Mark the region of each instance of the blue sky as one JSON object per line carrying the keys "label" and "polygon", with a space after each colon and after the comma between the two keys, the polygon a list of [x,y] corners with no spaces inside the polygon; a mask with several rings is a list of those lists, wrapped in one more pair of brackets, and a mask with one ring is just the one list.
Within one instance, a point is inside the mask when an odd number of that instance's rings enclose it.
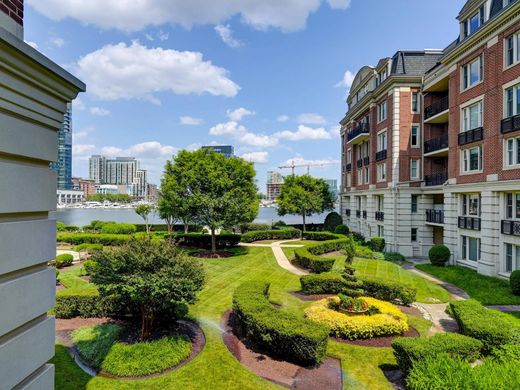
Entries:
{"label": "blue sky", "polygon": [[[390,56],[399,49],[444,48],[457,36],[458,28],[455,18],[464,0],[285,0],[190,0],[142,0],[138,2],[121,0],[26,0],[25,39],[46,55],[86,82],[88,91],[75,102],[73,111],[74,145],[73,174],[88,177],[88,155],[98,153],[109,155],[135,155],[149,171],[152,182],[158,183],[164,163],[176,150],[210,144],[233,144],[237,154],[255,162],[260,190],[264,191],[266,172],[292,160],[332,162],[340,160],[340,144],[337,124],[346,111],[345,96],[352,78],[360,67],[367,64],[376,64],[379,58]],[[339,164],[311,169],[311,174],[326,178],[340,178]]]}

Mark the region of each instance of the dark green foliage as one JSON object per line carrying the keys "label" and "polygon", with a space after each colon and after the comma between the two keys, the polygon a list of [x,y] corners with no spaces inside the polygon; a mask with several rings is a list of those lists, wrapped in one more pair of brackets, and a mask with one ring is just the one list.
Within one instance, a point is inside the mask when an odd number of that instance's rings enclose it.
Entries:
{"label": "dark green foliage", "polygon": [[73,259],[74,261],[73,255],[65,253],[66,254],[63,254],[57,255],[55,260],[50,262],[50,264],[55,266],[57,268],[61,268],[65,267],[70,266],[73,264]]}
{"label": "dark green foliage", "polygon": [[118,222],[112,221],[108,221],[92,220],[90,224],[88,225],[83,226],[83,231],[86,232],[95,232],[100,233],[102,228],[105,224],[115,224]]}
{"label": "dark green foliage", "polygon": [[86,275],[91,275],[95,270],[97,266],[97,263],[93,260],[87,260],[82,263],[83,271],[83,273]]}
{"label": "dark green foliage", "polygon": [[384,238],[380,237],[372,237],[369,243],[369,247],[374,251],[379,252],[383,252],[384,249],[386,244]]}
{"label": "dark green foliage", "polygon": [[409,305],[414,302],[416,298],[417,290],[413,288],[402,285],[402,284],[364,278],[362,281],[362,287],[367,295],[381,300],[393,302],[399,302],[404,305]]}
{"label": "dark green foliage", "polygon": [[492,351],[491,356],[497,361],[505,363],[508,362],[515,362],[520,363],[520,344],[506,344],[496,348]]}
{"label": "dark green foliage", "polygon": [[345,282],[345,287],[342,292],[347,295],[351,297],[358,297],[363,296],[365,292],[362,288],[362,282],[357,279],[355,275],[355,269],[351,265],[351,261],[346,260],[342,276]]}
{"label": "dark green foliage", "polygon": [[431,263],[436,266],[440,266],[442,267],[447,263],[450,258],[451,254],[449,248],[444,245],[438,244],[439,245],[435,245],[430,248],[429,253],[429,258]]}
{"label": "dark green foliage", "polygon": [[274,229],[283,229],[287,227],[288,226],[284,221],[280,220],[276,222],[272,225],[273,230]]}
{"label": "dark green foliage", "polygon": [[348,235],[350,232],[350,230],[347,225],[341,224],[335,227],[334,231],[337,234]]}
{"label": "dark green foliage", "polygon": [[412,368],[415,362],[426,359],[428,357],[435,357],[445,352],[451,356],[457,356],[466,361],[473,362],[480,357],[480,352],[483,345],[480,341],[464,335],[449,333],[444,334],[437,334],[431,337],[420,337],[416,338],[402,337],[395,339],[392,343],[392,347],[398,364],[400,368],[404,373],[408,373]]}
{"label": "dark green foliage", "polygon": [[268,300],[269,288],[269,283],[259,282],[246,282],[236,289],[233,298],[233,309],[239,326],[243,334],[250,340],[263,349],[286,360],[308,365],[320,364],[325,358],[329,329],[326,327],[296,316],[285,311],[275,309]]}
{"label": "dark green foliage", "polygon": [[64,231],[72,232],[79,231],[80,229],[80,228],[76,226],[72,226],[66,225],[62,222],[58,221],[56,223],[56,230],[59,232],[66,232]]}
{"label": "dark green foliage", "polygon": [[104,234],[132,234],[136,232],[136,228],[135,225],[131,224],[123,223],[113,223],[115,224],[109,223],[111,224],[104,224],[102,228],[101,229],[101,233]]}
{"label": "dark green foliage", "polygon": [[359,244],[364,245],[366,240],[364,236],[360,233],[356,232],[352,232],[350,233],[354,241]]}
{"label": "dark green foliage", "polygon": [[384,260],[384,254],[380,252],[376,252],[369,248],[370,247],[360,245],[356,245],[355,248],[356,253],[356,257],[363,258],[379,260]]}
{"label": "dark green foliage", "polygon": [[384,254],[384,258],[385,260],[398,263],[406,261],[406,258],[401,254],[397,252],[385,252]]}
{"label": "dark green foliage", "polygon": [[[300,248],[296,248],[294,252],[295,254],[295,263],[296,263],[303,268],[308,269],[316,273],[330,272],[335,262],[335,258],[329,258],[321,257],[320,255],[331,252],[342,250],[350,244],[350,237],[346,238],[338,239],[326,241]],[[320,233],[324,235],[328,233]]]}
{"label": "dark green foliage", "polygon": [[240,225],[240,230],[243,234],[244,233],[252,231],[262,231],[271,230],[271,225],[264,223],[246,223],[248,224],[244,224]]}
{"label": "dark green foliage", "polygon": [[520,295],[520,270],[516,270],[511,273],[510,278],[510,283],[511,289],[514,295]]}
{"label": "dark green foliage", "polygon": [[102,202],[106,201],[120,203],[129,203],[132,201],[132,197],[130,195],[124,194],[94,194],[86,197],[86,200],[89,201]]}
{"label": "dark green foliage", "polygon": [[324,229],[327,231],[331,232],[335,232],[336,228],[343,223],[341,216],[336,212],[330,212],[326,217],[324,223]]}
{"label": "dark green foliage", "polygon": [[131,235],[103,234],[98,234],[82,233],[78,234],[70,233],[57,233],[57,242],[64,242],[76,245],[87,243],[101,244],[105,246],[117,246],[122,245],[126,243],[132,239]]}
{"label": "dark green foliage", "polygon": [[245,243],[249,243],[257,241],[270,240],[283,240],[296,239],[301,237],[301,231],[296,229],[283,229],[281,230],[272,230],[256,231],[252,231],[242,234],[241,238],[241,242]]}
{"label": "dark green foliage", "polygon": [[342,292],[346,286],[345,281],[341,275],[336,273],[323,273],[317,274],[304,275],[300,277],[301,288],[303,293],[311,295],[312,294],[336,294]]}
{"label": "dark green foliage", "polygon": [[451,312],[461,328],[461,333],[482,341],[484,345],[483,350],[485,354],[491,353],[493,349],[498,348],[503,345],[511,343],[516,344],[520,343],[520,321],[513,317],[497,311],[488,309],[475,300],[468,300],[464,301],[458,301],[450,303]]}
{"label": "dark green foliage", "polygon": [[95,244],[85,243],[83,244],[77,245],[74,247],[74,251],[78,252],[82,252],[84,251],[92,253],[93,252],[97,250],[101,250],[103,249],[103,245],[101,244]]}
{"label": "dark green foliage", "polygon": [[[187,234],[175,234],[174,238],[177,244],[181,246],[191,247],[198,248],[211,249],[212,245],[212,239],[211,235],[207,234],[197,233],[189,233]],[[241,236],[233,234],[221,234],[215,236],[216,247],[220,249],[225,248],[236,247],[241,240]]]}
{"label": "dark green foliage", "polygon": [[75,317],[90,318],[98,318],[113,315],[114,311],[112,302],[109,298],[101,299],[98,293],[94,291],[87,291],[83,292],[63,290],[58,292],[56,298],[56,304],[54,310],[56,318],[62,318],[66,319]]}
{"label": "dark green foliage", "polygon": [[306,240],[317,241],[324,241],[335,240],[345,238],[341,236],[333,233],[327,232],[311,232],[307,231],[302,234],[302,238]]}

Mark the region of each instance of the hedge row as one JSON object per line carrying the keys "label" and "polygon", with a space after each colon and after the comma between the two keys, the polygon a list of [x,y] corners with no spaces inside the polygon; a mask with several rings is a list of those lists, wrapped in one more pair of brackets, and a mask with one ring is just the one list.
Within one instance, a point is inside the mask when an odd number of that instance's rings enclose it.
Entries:
{"label": "hedge row", "polygon": [[[212,238],[211,240],[211,235],[199,233],[189,233],[187,234],[175,234],[174,238],[178,245],[190,247],[209,249],[211,248]],[[223,248],[234,247],[238,245],[241,239],[241,235],[227,234],[215,235],[217,249],[218,248]]]}
{"label": "hedge row", "polygon": [[332,240],[326,241],[300,248],[295,249],[295,262],[301,267],[317,273],[330,272],[335,262],[335,258],[325,258],[320,256],[320,255],[331,252],[338,251],[347,247],[351,239],[349,238],[343,238],[337,239],[338,236],[328,233],[324,233],[337,238]]}
{"label": "hedge row", "polygon": [[478,302],[474,300],[467,300],[465,301],[458,301],[450,303],[451,310],[461,329],[461,333],[482,341],[484,345],[483,350],[485,354],[491,353],[494,348],[498,348],[505,344],[520,344],[520,321],[509,315],[493,310],[487,309]]}
{"label": "hedge row", "polygon": [[56,295],[56,304],[54,310],[56,318],[62,318],[67,319],[75,317],[90,318],[101,318],[109,315],[111,311],[109,308],[110,306],[105,300],[101,300],[98,291],[88,291],[76,292],[67,289],[62,291],[58,291]]}
{"label": "hedge row", "polygon": [[72,244],[77,245],[86,243],[93,244],[101,244],[107,246],[114,246],[121,245],[129,241],[132,237],[132,235],[114,234],[92,234],[84,233],[80,234],[68,233],[57,233],[57,242],[63,242]]}
{"label": "hedge row", "polygon": [[300,277],[301,288],[303,293],[311,295],[312,294],[337,294],[343,291],[346,287],[345,279],[341,275],[337,273],[323,273],[319,274],[315,274],[305,275]]}
{"label": "hedge row", "polygon": [[281,240],[298,239],[301,235],[301,231],[296,229],[285,229],[281,230],[272,230],[252,231],[242,234],[241,239],[242,243],[251,243],[256,241],[271,240]]}
{"label": "hedge row", "polygon": [[332,240],[343,239],[346,237],[345,236],[328,232],[304,232],[302,235],[303,239],[307,240],[320,241],[327,241]]}
{"label": "hedge row", "polygon": [[258,282],[246,282],[237,288],[233,297],[233,309],[240,329],[247,338],[263,349],[287,360],[308,365],[320,364],[324,359],[326,353],[329,330],[328,328],[286,312],[275,309],[268,300],[270,283]]}

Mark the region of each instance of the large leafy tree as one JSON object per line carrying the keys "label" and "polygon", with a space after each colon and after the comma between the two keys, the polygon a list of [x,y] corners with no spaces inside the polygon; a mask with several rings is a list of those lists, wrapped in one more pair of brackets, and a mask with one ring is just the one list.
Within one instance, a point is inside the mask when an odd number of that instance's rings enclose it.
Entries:
{"label": "large leafy tree", "polygon": [[161,188],[163,196],[162,206],[165,211],[168,207],[172,211],[171,215],[175,218],[182,218],[185,212],[192,221],[208,226],[212,236],[212,251],[216,252],[216,230],[223,227],[227,227],[252,222],[258,213],[259,204],[257,196],[257,189],[254,182],[255,172],[253,164],[236,157],[227,158],[223,155],[209,150],[187,151],[183,150],[177,154],[172,162],[166,165]]}
{"label": "large leafy tree", "polygon": [[102,297],[109,297],[116,300],[118,306],[123,307],[130,311],[141,324],[141,339],[145,340],[151,336],[154,326],[158,320],[169,321],[177,319],[180,311],[186,313],[187,305],[195,302],[198,292],[203,288],[205,277],[202,263],[197,259],[189,256],[184,252],[172,245],[164,242],[156,242],[148,237],[133,240],[125,246],[107,251],[97,251],[92,258],[96,263],[92,276],[92,282],[96,284]]}
{"label": "large leafy tree", "polygon": [[277,200],[278,206],[278,215],[283,216],[289,214],[298,215],[302,215],[303,225],[303,232],[306,228],[306,217],[316,213],[321,213],[325,211],[333,209],[333,197],[325,180],[317,178],[314,178],[309,175],[296,176],[292,175],[285,178],[285,182],[282,186],[280,194]]}

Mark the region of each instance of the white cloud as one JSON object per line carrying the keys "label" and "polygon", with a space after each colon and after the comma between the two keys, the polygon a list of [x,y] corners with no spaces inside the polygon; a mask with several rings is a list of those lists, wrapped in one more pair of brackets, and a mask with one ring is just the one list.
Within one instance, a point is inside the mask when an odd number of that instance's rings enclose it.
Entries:
{"label": "white cloud", "polygon": [[247,161],[257,163],[267,163],[269,155],[269,153],[267,152],[251,152],[249,153],[243,153],[241,157]]}
{"label": "white cloud", "polygon": [[72,103],[72,109],[74,110],[78,110],[82,111],[86,109],[86,105],[85,104],[80,97],[77,97]]}
{"label": "white cloud", "polygon": [[339,125],[335,125],[330,129],[330,133],[333,138],[337,138],[340,137],[341,126]]}
{"label": "white cloud", "polygon": [[351,70],[346,70],[343,76],[343,79],[336,84],[335,86],[336,88],[340,87],[344,87],[348,89],[346,90],[350,90],[350,86],[351,87],[355,77],[355,74],[350,71]]}
{"label": "white cloud", "polygon": [[155,40],[153,36],[151,34],[147,33],[145,35],[146,39],[153,42]]}
{"label": "white cloud", "polygon": [[161,41],[165,41],[169,39],[169,33],[161,30],[157,35],[158,39]]}
{"label": "white cloud", "polygon": [[90,126],[85,128],[78,131],[73,131],[72,136],[72,141],[74,146],[77,142],[85,140],[90,134],[91,133],[95,131],[95,128],[92,126]]}
{"label": "white cloud", "polygon": [[220,24],[216,26],[215,25],[215,30],[225,44],[232,48],[237,48],[243,45],[243,43],[237,39],[233,37],[233,32],[229,24],[225,25]]}
{"label": "white cloud", "polygon": [[59,37],[52,37],[50,41],[51,45],[56,47],[59,48],[63,47],[65,45],[65,41],[63,38]]}
{"label": "white cloud", "polygon": [[308,160],[300,156],[297,156],[297,157],[287,160],[285,164],[290,165],[294,164],[295,165],[313,165],[319,167],[320,165],[324,166],[331,165],[340,164],[340,160],[330,159],[326,159]]}
{"label": "white cloud", "polygon": [[278,145],[278,139],[274,137],[262,134],[250,133],[245,126],[241,125],[234,121],[230,121],[228,122],[218,124],[210,129],[210,135],[217,136],[227,136],[234,139],[240,143],[248,146],[261,147],[270,147]]}
{"label": "white cloud", "polygon": [[255,112],[249,110],[242,107],[241,107],[234,110],[227,110],[227,115],[230,120],[238,122],[242,120],[245,116],[255,115]]}
{"label": "white cloud", "polygon": [[309,140],[324,140],[331,139],[332,135],[323,128],[313,128],[302,125],[299,125],[297,131],[285,131],[279,132],[274,134],[274,136],[280,139],[284,139],[292,141]]}
{"label": "white cloud", "polygon": [[127,156],[145,159],[154,159],[163,156],[169,157],[176,153],[178,149],[169,145],[163,145],[157,141],[148,141],[150,142],[139,143],[124,149],[118,147],[110,146],[101,148],[101,154],[111,156]]}
{"label": "white cloud", "polygon": [[96,148],[96,146],[92,144],[79,144],[73,143],[72,150],[73,156],[87,156],[95,152]]}
{"label": "white cloud", "polygon": [[38,49],[38,44],[32,41],[25,41],[28,45],[35,49]]}
{"label": "white cloud", "polygon": [[285,115],[280,115],[277,117],[277,121],[280,122],[286,122],[290,119],[289,116],[284,114]]}
{"label": "white cloud", "polygon": [[299,114],[298,121],[299,122],[303,124],[308,124],[323,125],[327,123],[327,120],[322,116],[318,114],[314,113],[304,113],[300,115]]}
{"label": "white cloud", "polygon": [[[238,14],[242,22],[259,30],[274,28],[289,32],[303,29],[310,14],[317,10],[325,0],[221,0],[217,1],[197,0],[141,0],[137,1],[123,0],[28,0],[27,3],[35,9],[49,18],[56,21],[71,18],[75,19],[85,24],[92,24],[104,29],[117,29],[127,31],[139,31],[148,26],[152,25],[159,26],[167,23],[180,25],[189,28],[197,24],[222,24]],[[332,9],[346,9],[349,5],[351,0],[326,0]]]}
{"label": "white cloud", "polygon": [[98,50],[86,55],[79,60],[76,67],[76,71],[79,77],[87,83],[90,93],[101,99],[107,100],[130,99],[138,99],[160,104],[160,100],[154,94],[161,92],[170,91],[177,94],[207,94],[230,97],[235,96],[241,88],[228,78],[228,73],[225,69],[215,66],[209,61],[204,61],[202,53],[158,48],[149,48],[135,41],[129,47],[124,43],[113,45],[107,45]]}
{"label": "white cloud", "polygon": [[204,122],[205,121],[201,118],[197,118],[189,116],[181,116],[179,120],[180,120],[180,124],[185,125],[193,126],[197,126],[203,124]]}
{"label": "white cloud", "polygon": [[90,109],[90,113],[95,116],[100,116],[102,117],[111,115],[111,112],[108,110],[103,108],[97,107],[91,107]]}

